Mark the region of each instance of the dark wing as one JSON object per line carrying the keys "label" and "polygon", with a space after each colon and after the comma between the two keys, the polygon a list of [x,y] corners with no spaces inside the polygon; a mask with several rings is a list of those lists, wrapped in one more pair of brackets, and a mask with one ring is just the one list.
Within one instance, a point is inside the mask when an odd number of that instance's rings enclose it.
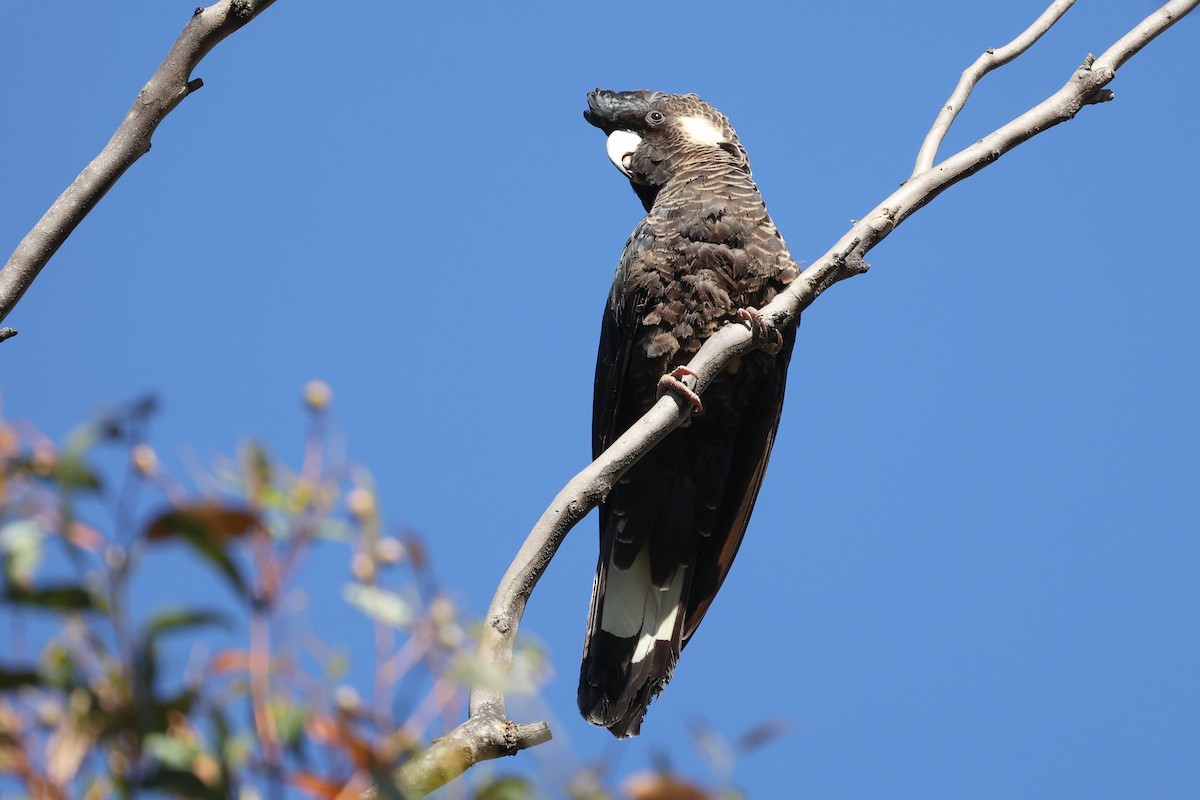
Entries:
{"label": "dark wing", "polygon": [[[600,545],[584,649],[578,698],[581,711],[591,722],[608,727],[618,736],[636,734],[647,703],[665,682],[678,655],[683,617],[680,607],[682,583],[671,594],[670,603],[645,605],[653,595],[648,552],[643,555],[643,546],[652,537],[661,498],[670,491],[657,464],[662,460],[662,442],[624,476],[600,508]],[[627,243],[620,260],[602,320],[595,379],[593,417],[593,457],[597,457],[655,402],[658,379],[666,370],[667,357],[650,358],[637,338],[647,306],[651,303],[654,280],[643,280],[656,258],[652,221],[643,219]],[[674,616],[665,642],[655,642],[639,651],[643,628],[658,629],[660,612]]]}
{"label": "dark wing", "polygon": [[644,219],[632,234],[623,251],[603,314],[594,385],[592,455],[595,460],[633,421],[622,422],[622,409],[629,401],[627,385],[631,353],[641,314],[648,301],[646,291],[629,288],[629,275],[640,268],[640,256],[653,248],[654,238],[649,221]]}
{"label": "dark wing", "polygon": [[[762,378],[751,386],[744,397],[745,406],[737,412],[738,424],[728,439],[729,449],[728,471],[720,492],[710,526],[700,526],[701,530],[710,529],[712,534],[701,541],[688,598],[683,635],[684,646],[699,625],[725,579],[743,538],[766,470],[783,407],[788,367],[796,334],[794,327],[784,332],[784,345],[778,354],[763,366]],[[766,354],[751,352],[745,358],[759,360]]]}
{"label": "dark wing", "polygon": [[[727,574],[742,539],[766,467],[782,407],[787,367],[796,331],[786,331],[784,349],[774,357],[756,350],[744,356],[738,369],[717,379],[705,394],[705,409],[644,456],[618,483],[600,509],[600,547],[579,687],[579,705],[585,717],[621,736],[636,734],[649,702],[667,683],[682,649],[702,619]],[[656,355],[645,339],[655,330],[643,324],[648,311],[657,314],[676,288],[658,278],[674,271],[657,262],[692,258],[654,235],[653,223],[647,221],[634,232],[623,254],[604,315],[597,363],[592,447],[596,457],[655,403],[658,380],[672,364],[668,354]]]}

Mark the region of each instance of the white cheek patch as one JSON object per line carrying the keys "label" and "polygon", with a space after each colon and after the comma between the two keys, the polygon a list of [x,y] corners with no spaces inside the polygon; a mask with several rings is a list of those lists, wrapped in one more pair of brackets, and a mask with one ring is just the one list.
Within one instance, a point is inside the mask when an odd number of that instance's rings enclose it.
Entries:
{"label": "white cheek patch", "polygon": [[679,119],[679,124],[685,135],[695,144],[716,145],[726,140],[723,131],[711,120],[702,116],[690,116]]}
{"label": "white cheek patch", "polygon": [[631,177],[629,170],[632,156],[642,141],[638,135],[628,130],[615,130],[607,137],[606,152],[611,162],[627,177]]}

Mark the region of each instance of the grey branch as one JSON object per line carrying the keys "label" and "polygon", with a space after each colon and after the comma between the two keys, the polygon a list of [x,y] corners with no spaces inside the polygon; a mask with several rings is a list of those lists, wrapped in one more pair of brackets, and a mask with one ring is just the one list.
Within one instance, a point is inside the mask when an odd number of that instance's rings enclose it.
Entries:
{"label": "grey branch", "polygon": [[0,272],[0,322],[7,317],[43,268],[78,225],[133,163],[150,149],[152,135],[159,124],[183,99],[202,85],[202,81],[189,77],[196,66],[222,40],[239,29],[272,4],[275,0],[223,0],[211,6],[197,9],[158,68],[140,92],[127,115],[103,150],[91,161],[22,240]]}
{"label": "grey branch", "polygon": [[916,176],[932,166],[941,142],[966,102],[975,85],[989,72],[1008,63],[1026,51],[1052,27],[1073,5],[1076,0],[1055,0],[1037,20],[1012,41],[1000,48],[989,48],[969,67],[963,72],[954,91],[942,108],[921,146],[912,175]]}
{"label": "grey branch", "polygon": [[[1059,91],[980,141],[913,177],[855,224],[829,251],[802,272],[798,279],[762,311],[775,326],[794,325],[802,311],[832,284],[867,270],[863,256],[897,226],[950,186],[972,175],[1042,131],[1073,118],[1083,106],[1112,98],[1104,87],[1114,78],[1117,67],[1199,4],[1200,0],[1173,0],[1150,16],[1096,60],[1089,56]],[[686,419],[691,405],[668,392],[628,431],[561,490],[533,528],[502,579],[490,605],[481,636],[480,656],[500,670],[510,670],[518,627],[530,595],[568,531],[607,496],[614,484],[634,463]],[[394,773],[396,785],[413,796],[428,792],[457,776],[481,759],[510,754],[551,738],[545,723],[518,727],[507,720],[502,692],[478,686],[472,690],[468,720]],[[692,388],[700,394],[732,359],[753,348],[752,334],[744,324],[726,325],[708,339],[688,366],[697,375]],[[477,734],[485,737],[485,747],[470,749],[464,744]],[[498,743],[497,731],[507,732]]]}
{"label": "grey branch", "polygon": [[[393,777],[396,791],[391,793],[405,798],[422,797],[448,782],[479,761],[498,758],[547,741],[551,738],[549,726],[544,722],[521,725],[489,717],[473,716],[446,736],[436,740],[424,751],[405,764]],[[388,796],[387,787],[372,787],[362,794],[362,800],[376,800]]]}

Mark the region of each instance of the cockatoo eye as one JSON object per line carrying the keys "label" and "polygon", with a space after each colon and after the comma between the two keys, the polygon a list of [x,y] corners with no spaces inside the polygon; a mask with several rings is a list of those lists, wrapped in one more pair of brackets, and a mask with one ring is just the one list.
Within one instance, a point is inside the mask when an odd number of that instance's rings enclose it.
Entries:
{"label": "cockatoo eye", "polygon": [[651,125],[660,125],[665,119],[665,115],[663,112],[656,110],[652,110],[647,114],[646,119],[647,123]]}

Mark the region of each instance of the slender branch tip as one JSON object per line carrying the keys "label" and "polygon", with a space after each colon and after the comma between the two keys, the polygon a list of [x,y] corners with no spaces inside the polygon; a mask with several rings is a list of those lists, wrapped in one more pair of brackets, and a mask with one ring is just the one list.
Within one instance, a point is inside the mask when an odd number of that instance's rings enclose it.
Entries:
{"label": "slender branch tip", "polygon": [[136,97],[132,107],[108,143],[59,196],[17,246],[0,271],[0,322],[6,318],[49,261],[82,220],[133,163],[150,151],[152,138],[159,124],[186,97],[203,86],[203,80],[188,78],[201,60],[222,41],[271,5],[275,0],[222,0],[207,8],[197,7],[163,60]]}

